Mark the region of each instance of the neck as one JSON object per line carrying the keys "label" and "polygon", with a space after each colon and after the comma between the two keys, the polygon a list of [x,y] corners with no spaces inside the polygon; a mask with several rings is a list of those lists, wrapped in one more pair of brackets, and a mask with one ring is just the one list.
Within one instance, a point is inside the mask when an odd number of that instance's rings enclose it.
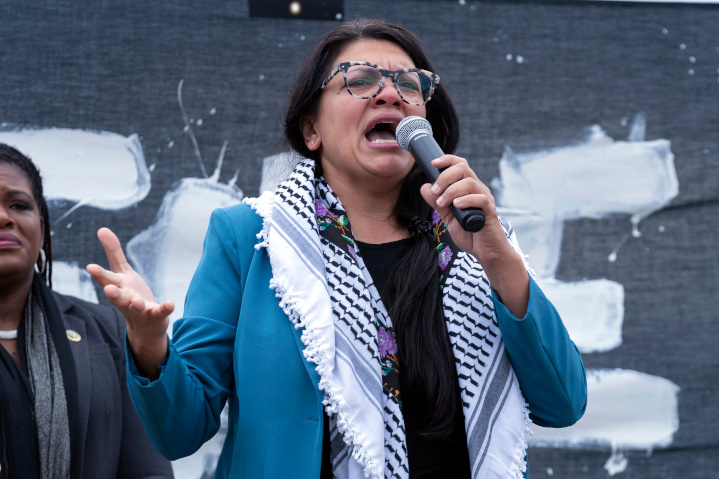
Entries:
{"label": "neck", "polygon": [[17,329],[22,319],[26,303],[32,284],[32,275],[29,281],[25,281],[20,283],[5,284],[0,287],[1,292],[0,297],[0,330],[12,330]]}
{"label": "neck", "polygon": [[395,204],[401,187],[401,183],[376,184],[369,186],[360,187],[355,183],[350,184],[337,178],[325,175],[325,179],[342,203],[351,225],[354,238],[359,241],[376,244],[394,241],[408,237],[408,231],[398,223],[394,213]]}

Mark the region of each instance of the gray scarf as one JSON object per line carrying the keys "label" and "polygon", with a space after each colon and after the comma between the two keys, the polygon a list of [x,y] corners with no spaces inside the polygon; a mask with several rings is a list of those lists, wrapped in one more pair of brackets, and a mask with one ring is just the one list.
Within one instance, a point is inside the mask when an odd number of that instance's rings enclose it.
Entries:
{"label": "gray scarf", "polygon": [[59,360],[48,326],[46,317],[39,303],[30,292],[25,310],[25,342],[28,373],[33,394],[35,421],[37,435],[41,474],[43,478],[70,479],[70,437],[66,398]]}

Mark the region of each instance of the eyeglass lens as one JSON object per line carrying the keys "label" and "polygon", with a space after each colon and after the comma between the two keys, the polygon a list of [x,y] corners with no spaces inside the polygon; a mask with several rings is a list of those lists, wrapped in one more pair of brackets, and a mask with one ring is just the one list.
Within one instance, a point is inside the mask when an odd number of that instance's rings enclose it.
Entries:
{"label": "eyeglass lens", "polygon": [[[379,92],[379,84],[382,78],[382,73],[377,69],[373,67],[364,65],[352,65],[347,70],[345,75],[347,87],[352,94],[359,97],[368,98],[373,96]],[[432,79],[427,75],[420,72],[403,72],[397,76],[396,85],[403,99],[411,103],[421,104],[427,101],[431,93]]]}

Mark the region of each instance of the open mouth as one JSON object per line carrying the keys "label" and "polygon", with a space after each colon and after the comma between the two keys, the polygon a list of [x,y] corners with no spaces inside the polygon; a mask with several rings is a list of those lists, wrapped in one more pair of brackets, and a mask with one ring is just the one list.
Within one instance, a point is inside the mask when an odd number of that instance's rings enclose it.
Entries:
{"label": "open mouth", "polygon": [[390,143],[396,144],[396,138],[395,133],[398,123],[391,121],[381,121],[374,125],[365,135],[368,141],[375,144]]}

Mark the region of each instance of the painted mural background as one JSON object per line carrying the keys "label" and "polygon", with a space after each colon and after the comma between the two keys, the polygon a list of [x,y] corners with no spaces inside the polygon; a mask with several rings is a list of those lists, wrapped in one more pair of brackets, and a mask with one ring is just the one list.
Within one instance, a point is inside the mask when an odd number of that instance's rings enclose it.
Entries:
{"label": "painted mural background", "polygon": [[[529,455],[530,477],[719,478],[719,320],[719,254],[717,247],[719,200],[719,5],[638,4],[583,2],[518,2],[345,0],[345,17],[374,16],[406,25],[419,34],[458,108],[463,131],[459,151],[492,188],[504,213],[509,217],[544,289],[558,306],[588,368],[590,395],[586,416],[572,428],[554,431],[535,428]],[[83,4],[64,0],[29,3],[7,0],[0,2],[0,139],[28,153],[41,167],[50,199],[57,289],[96,301],[105,301],[82,269],[89,262],[105,262],[94,231],[106,225],[118,233],[134,266],[149,280],[159,298],[175,300],[181,315],[185,289],[196,264],[211,210],[271,188],[286,169],[281,134],[282,105],[299,60],[334,21],[250,18],[247,1],[164,2],[106,1]],[[174,463],[178,479],[210,478],[222,441],[223,430],[192,457]]]}

